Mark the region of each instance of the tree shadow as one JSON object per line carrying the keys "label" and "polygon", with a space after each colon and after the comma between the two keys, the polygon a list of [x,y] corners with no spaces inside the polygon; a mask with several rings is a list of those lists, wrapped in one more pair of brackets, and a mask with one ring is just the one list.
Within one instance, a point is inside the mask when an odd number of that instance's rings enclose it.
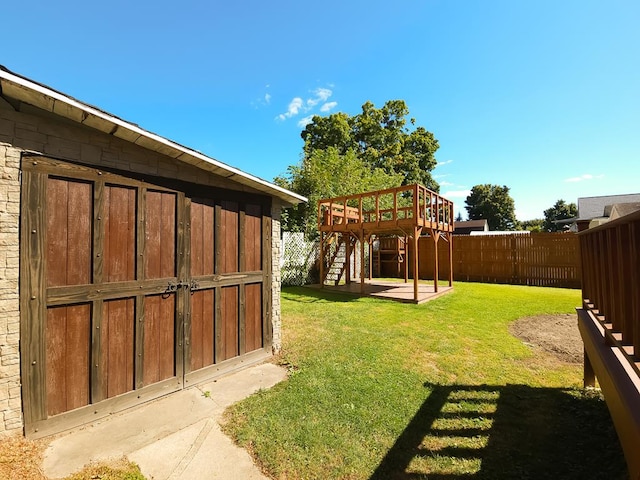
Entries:
{"label": "tree shadow", "polygon": [[537,388],[524,385],[486,386],[435,385],[425,384],[431,393],[377,467],[370,480],[386,480],[523,479],[596,479],[618,480],[628,478],[624,457],[604,401],[594,392],[548,388]]}
{"label": "tree shadow", "polygon": [[318,287],[308,286],[303,286],[299,287],[282,287],[283,294],[293,294],[290,296],[286,296],[287,300],[300,303],[314,303],[320,301],[325,301],[335,303],[345,303],[358,301],[361,297],[351,295],[341,292],[331,291],[330,288],[322,289]]}

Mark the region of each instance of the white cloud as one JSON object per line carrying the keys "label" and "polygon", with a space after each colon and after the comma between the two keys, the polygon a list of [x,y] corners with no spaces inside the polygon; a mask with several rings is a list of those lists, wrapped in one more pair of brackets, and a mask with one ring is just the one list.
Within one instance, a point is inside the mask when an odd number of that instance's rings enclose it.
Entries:
{"label": "white cloud", "polygon": [[337,106],[338,103],[334,101],[332,102],[328,102],[323,104],[320,109],[320,112],[328,112]]}
{"label": "white cloud", "polygon": [[[325,102],[333,93],[331,89],[325,88],[318,88],[311,92],[312,96],[304,100],[300,97],[295,97],[290,103],[286,112],[276,116],[276,119],[282,121],[302,113],[307,113],[313,110],[318,104],[323,103],[320,109],[321,112],[328,112],[337,105],[337,102]],[[308,116],[301,120],[298,124],[304,126],[309,123],[312,116]],[[268,103],[271,97],[270,96],[268,101],[265,96],[265,101]]]}
{"label": "white cloud", "polygon": [[310,115],[306,117],[305,117],[298,121],[297,125],[301,128],[303,128],[305,127],[312,122],[313,116],[314,115]]}
{"label": "white cloud", "polygon": [[278,115],[276,118],[282,121],[288,118],[291,118],[299,113],[303,106],[303,100],[299,97],[294,97],[291,101],[286,112]]}
{"label": "white cloud", "polygon": [[439,186],[443,187],[446,186],[450,186],[455,185],[451,182],[446,181],[442,181],[438,183],[441,185]]}
{"label": "white cloud", "polygon": [[269,104],[271,99],[271,95],[268,93],[267,92],[264,96],[264,101],[267,103],[265,104]]}
{"label": "white cloud", "polygon": [[332,90],[325,88],[317,88],[314,93],[317,98],[321,101],[323,102],[327,100],[328,98],[332,96]]}
{"label": "white cloud", "polygon": [[442,196],[449,199],[454,198],[465,198],[470,195],[471,191],[471,190],[467,189],[465,190],[454,190],[448,191],[442,194]]}
{"label": "white cloud", "polygon": [[442,161],[438,161],[436,167],[438,167],[453,163],[453,160],[449,159],[451,160]]}
{"label": "white cloud", "polygon": [[603,175],[598,175],[585,174],[576,177],[572,177],[565,179],[565,182],[577,182],[602,178],[605,176]]}

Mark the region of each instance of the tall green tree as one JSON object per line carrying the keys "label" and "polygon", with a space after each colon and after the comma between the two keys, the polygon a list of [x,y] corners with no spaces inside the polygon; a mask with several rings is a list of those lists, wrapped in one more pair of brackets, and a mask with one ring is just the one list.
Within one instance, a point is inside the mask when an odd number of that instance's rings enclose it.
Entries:
{"label": "tall green tree", "polygon": [[304,232],[309,239],[317,236],[317,207],[319,199],[349,195],[366,191],[384,189],[400,185],[403,177],[399,174],[390,174],[379,168],[370,168],[351,148],[342,155],[336,147],[329,147],[325,149],[315,150],[298,165],[290,166],[286,176],[277,177],[274,182],[307,197],[310,202],[287,209],[283,212],[282,225],[284,230]]}
{"label": "tall green tree", "polygon": [[370,101],[362,105],[362,112],[353,116],[340,112],[325,117],[315,116],[300,134],[304,142],[304,156],[307,157],[316,151],[334,147],[341,156],[350,149],[372,169],[379,168],[390,174],[402,174],[402,184],[420,183],[434,191],[439,191],[439,185],[430,174],[436,165],[435,153],[439,147],[438,141],[431,132],[420,126],[415,127],[415,119],[406,120],[409,110],[404,100],[389,100],[379,109]]}
{"label": "tall green tree", "polygon": [[544,211],[544,217],[543,230],[550,232],[554,232],[567,230],[569,228],[569,224],[559,224],[555,221],[577,217],[577,207],[575,203],[571,203],[567,204],[563,199],[558,199],[552,207]]}
{"label": "tall green tree", "polygon": [[469,220],[473,220],[486,219],[490,230],[514,230],[519,226],[515,216],[515,205],[513,200],[509,193],[509,187],[489,184],[482,184],[474,186],[465,201],[465,208],[467,211]]}
{"label": "tall green tree", "polygon": [[399,186],[403,184],[420,183],[435,191],[439,191],[439,185],[430,174],[436,165],[435,153],[439,146],[433,134],[422,127],[415,127],[415,119],[406,120],[409,111],[404,100],[390,100],[380,108],[367,101],[362,107],[362,112],[353,116],[340,112],[325,117],[315,116],[301,133],[304,143],[302,159],[299,164],[290,166],[285,174],[276,178],[275,183],[309,197],[309,203],[288,209],[283,214],[282,222],[284,228],[290,231],[303,231],[310,237],[317,236],[317,199],[346,195]]}

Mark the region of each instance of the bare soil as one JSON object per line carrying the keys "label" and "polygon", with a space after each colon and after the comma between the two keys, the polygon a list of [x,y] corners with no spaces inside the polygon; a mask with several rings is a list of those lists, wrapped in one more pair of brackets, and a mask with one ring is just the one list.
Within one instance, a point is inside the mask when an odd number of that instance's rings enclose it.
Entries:
{"label": "bare soil", "polygon": [[510,333],[535,349],[540,349],[556,356],[559,360],[571,363],[583,363],[583,343],[577,327],[577,314],[561,314],[559,315],[541,315],[521,318],[512,324],[509,329]]}

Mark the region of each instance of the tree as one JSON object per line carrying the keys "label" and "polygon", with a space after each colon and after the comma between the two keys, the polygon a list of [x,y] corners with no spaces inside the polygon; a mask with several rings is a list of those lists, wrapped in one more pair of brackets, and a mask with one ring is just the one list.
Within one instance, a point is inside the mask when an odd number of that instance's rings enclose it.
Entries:
{"label": "tree", "polygon": [[531,219],[533,220],[528,220],[520,222],[520,227],[524,230],[529,231],[533,233],[538,233],[544,231],[543,227],[544,219]]}
{"label": "tree", "polygon": [[[432,190],[439,191],[439,186],[430,173],[436,166],[435,153],[439,147],[438,141],[431,132],[420,126],[411,130],[407,125],[408,108],[404,100],[390,100],[385,103],[383,107],[378,109],[371,101],[363,104],[361,113],[354,116],[341,112],[324,117],[314,116],[311,121],[300,134],[304,141],[304,157],[308,157],[315,151],[335,147],[339,155],[343,155],[351,149],[371,169],[379,168],[390,174],[402,174],[402,184],[420,183]],[[409,123],[413,126],[416,119],[410,119]]]}
{"label": "tree", "polygon": [[465,201],[465,209],[467,210],[469,220],[486,219],[490,230],[515,230],[518,225],[515,215],[515,205],[513,200],[509,193],[509,187],[487,184],[483,184],[474,186]]}
{"label": "tree", "polygon": [[284,229],[291,231],[303,231],[311,238],[317,236],[317,199],[346,195],[399,186],[403,184],[420,183],[434,191],[439,191],[439,186],[430,173],[436,166],[435,153],[439,146],[433,134],[422,127],[408,128],[407,122],[414,126],[414,118],[407,121],[408,109],[403,100],[393,100],[385,103],[384,107],[378,109],[369,101],[362,106],[362,112],[353,116],[340,112],[325,117],[315,116],[301,133],[304,143],[302,159],[299,164],[288,167],[286,174],[276,177],[275,183],[309,198],[309,203],[284,210],[281,221]]}
{"label": "tree", "polygon": [[571,203],[567,204],[564,200],[560,199],[554,204],[554,206],[544,211],[545,219],[544,217],[543,230],[550,232],[564,231],[569,228],[569,224],[562,224],[554,223],[558,220],[573,218],[577,216],[577,207],[575,203]]}
{"label": "tree", "polygon": [[399,174],[390,174],[379,168],[372,169],[350,149],[341,155],[336,147],[327,147],[313,152],[298,165],[290,166],[287,175],[275,178],[275,183],[307,197],[310,201],[285,210],[281,219],[284,230],[305,232],[308,238],[313,238],[317,236],[317,204],[320,199],[353,194],[371,190],[378,190],[400,185],[403,177]]}

